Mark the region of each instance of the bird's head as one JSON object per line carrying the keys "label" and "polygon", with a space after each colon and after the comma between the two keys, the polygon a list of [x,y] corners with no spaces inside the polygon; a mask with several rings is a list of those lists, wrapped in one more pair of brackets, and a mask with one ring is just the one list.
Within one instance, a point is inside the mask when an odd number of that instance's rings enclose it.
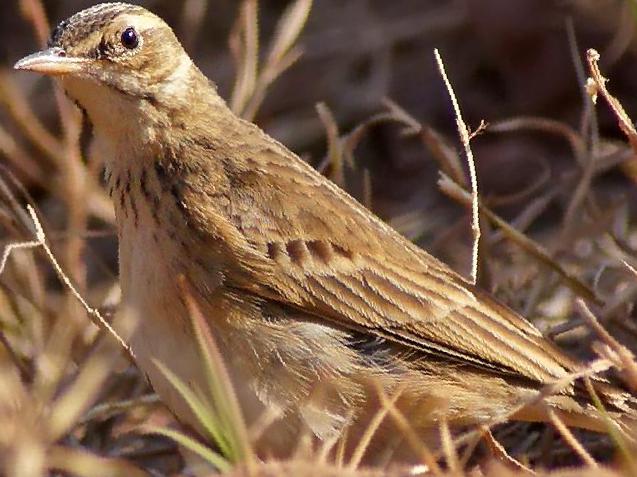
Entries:
{"label": "bird's head", "polygon": [[160,18],[141,7],[123,3],[103,3],[84,10],[61,22],[53,32],[46,49],[26,57],[16,63],[15,69],[32,71],[59,78],[68,95],[87,111],[96,127],[119,119],[114,114],[131,114],[137,111],[153,112],[153,108],[168,109],[184,106],[191,100],[194,84],[201,80],[201,73],[194,65],[169,26]]}

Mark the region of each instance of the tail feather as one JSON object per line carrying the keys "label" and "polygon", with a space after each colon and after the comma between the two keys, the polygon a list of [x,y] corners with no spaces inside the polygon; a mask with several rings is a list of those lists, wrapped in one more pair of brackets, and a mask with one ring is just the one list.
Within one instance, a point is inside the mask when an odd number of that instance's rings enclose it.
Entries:
{"label": "tail feather", "polygon": [[580,428],[598,432],[609,433],[613,425],[627,435],[632,434],[637,427],[637,397],[623,389],[600,379],[591,382],[595,396],[601,404],[602,409],[599,409],[595,403],[595,399],[587,387],[579,381],[571,388],[570,392],[548,396],[540,402],[527,406],[514,415],[513,419],[536,422],[551,422],[550,411],[554,412],[567,426]]}

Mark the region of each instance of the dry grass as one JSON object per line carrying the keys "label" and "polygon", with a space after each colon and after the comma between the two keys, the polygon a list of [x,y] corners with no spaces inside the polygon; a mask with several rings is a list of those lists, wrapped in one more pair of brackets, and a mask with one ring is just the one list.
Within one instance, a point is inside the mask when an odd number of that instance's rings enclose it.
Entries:
{"label": "dry grass", "polygon": [[[233,111],[249,119],[262,120],[313,151],[317,168],[379,212],[405,234],[426,243],[438,255],[456,257],[454,265],[465,269],[470,265],[469,222],[471,207],[479,209],[482,236],[474,276],[572,353],[592,363],[574,378],[586,381],[591,374],[608,371],[637,393],[636,332],[633,303],[637,294],[637,233],[634,208],[627,198],[634,194],[636,137],[628,114],[636,105],[623,105],[590,52],[586,67],[579,59],[576,30],[571,21],[562,42],[569,48],[582,89],[577,114],[569,119],[538,116],[534,109],[509,109],[510,116],[496,114],[477,142],[477,178],[488,183],[493,177],[480,169],[482,137],[507,151],[506,141],[534,134],[551,144],[550,151],[570,159],[560,172],[545,158],[524,188],[504,187],[505,192],[481,192],[480,201],[472,201],[469,178],[455,144],[453,116],[437,129],[409,113],[417,104],[385,98],[389,48],[438,28],[451,37],[470,13],[448,5],[388,17],[382,35],[374,19],[356,12],[365,41],[329,42],[339,32],[329,30],[333,17],[308,0],[297,0],[275,13],[255,0],[242,1],[228,37],[235,81],[225,79]],[[413,475],[414,468],[394,463],[375,469],[360,468],[379,423],[390,420],[432,475],[511,476],[523,473],[557,476],[627,476],[637,474],[634,442],[609,424],[609,436],[569,430],[554,414],[552,426],[497,422],[456,435],[441,423],[441,450],[428,449],[393,405],[396,398],[379,391],[380,408],[363,435],[346,437],[359,443],[349,460],[344,458],[344,441],[320,444],[301,438],[287,461],[258,460],[253,447],[277,416],[267,414],[254,428],[245,428],[229,381],[204,320],[185,289],[201,353],[210,375],[210,390],[186,396],[210,434],[200,441],[180,427],[160,404],[121,345],[99,318],[110,320],[119,295],[113,267],[114,216],[100,179],[101,161],[90,154],[79,113],[54,89],[57,120],[51,121],[44,106],[33,99],[8,66],[0,69],[0,227],[5,253],[0,268],[0,474],[16,476],[67,475],[209,475],[213,466],[232,476],[382,476]],[[277,85],[304,63],[304,42],[308,42],[308,65],[320,58],[336,58],[331,66],[338,72],[340,55],[377,45],[365,96],[358,84],[334,76],[334,108],[303,97],[312,118],[302,122],[294,114],[277,123],[273,110],[287,108]],[[389,130],[393,155],[427,154],[442,173],[437,209],[447,213],[424,212],[421,202],[390,214],[397,187],[379,173],[383,166],[372,160]],[[617,60],[631,51],[634,19],[627,4],[616,4],[622,23],[603,55]],[[36,43],[43,44],[50,27],[40,0],[14,0]],[[187,31],[186,44],[193,46],[211,7],[206,0],[188,0],[177,13]],[[464,97],[481,89],[470,81],[460,81],[463,112],[473,121],[493,113],[465,107]],[[609,103],[615,116],[598,117],[589,95],[597,93]],[[577,21],[584,22],[592,11],[581,1]],[[327,23],[302,36],[314,17]],[[462,65],[451,60],[450,75],[455,82]],[[306,86],[327,70],[304,76]],[[187,394],[178,377],[170,376],[176,388]],[[442,81],[436,78],[435,93],[443,97]],[[418,51],[418,58],[434,57],[430,49]],[[397,56],[395,74],[407,71]],[[617,121],[626,138],[608,127]],[[355,105],[373,103],[363,113]],[[543,395],[565,384],[554,383]],[[550,79],[535,76],[536,85]],[[590,73],[588,92],[582,86]]]}

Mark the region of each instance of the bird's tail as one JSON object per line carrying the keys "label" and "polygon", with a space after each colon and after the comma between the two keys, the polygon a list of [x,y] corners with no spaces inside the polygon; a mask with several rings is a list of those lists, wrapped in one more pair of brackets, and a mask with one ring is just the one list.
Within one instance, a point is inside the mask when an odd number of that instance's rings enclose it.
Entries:
{"label": "bird's tail", "polygon": [[558,419],[568,426],[606,433],[613,433],[616,429],[626,436],[634,435],[637,430],[637,397],[629,391],[601,379],[590,378],[588,384],[579,380],[568,391],[547,396],[533,404],[522,409],[514,418],[527,421],[540,421],[549,422]]}

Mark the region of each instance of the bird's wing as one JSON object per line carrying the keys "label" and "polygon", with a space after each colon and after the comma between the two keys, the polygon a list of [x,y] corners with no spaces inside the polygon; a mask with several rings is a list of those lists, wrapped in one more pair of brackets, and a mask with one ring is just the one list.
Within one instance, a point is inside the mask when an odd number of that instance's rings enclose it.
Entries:
{"label": "bird's wing", "polygon": [[228,286],[294,307],[343,327],[382,337],[412,349],[543,383],[562,376],[577,366],[544,338],[535,327],[511,310],[477,289],[439,261],[405,239],[370,213],[356,201],[283,147],[257,151],[258,159],[229,162],[225,173],[242,177],[233,181],[232,201],[227,201],[222,213],[253,251],[254,268],[267,271],[255,273],[250,281],[234,281],[228,274]]}

